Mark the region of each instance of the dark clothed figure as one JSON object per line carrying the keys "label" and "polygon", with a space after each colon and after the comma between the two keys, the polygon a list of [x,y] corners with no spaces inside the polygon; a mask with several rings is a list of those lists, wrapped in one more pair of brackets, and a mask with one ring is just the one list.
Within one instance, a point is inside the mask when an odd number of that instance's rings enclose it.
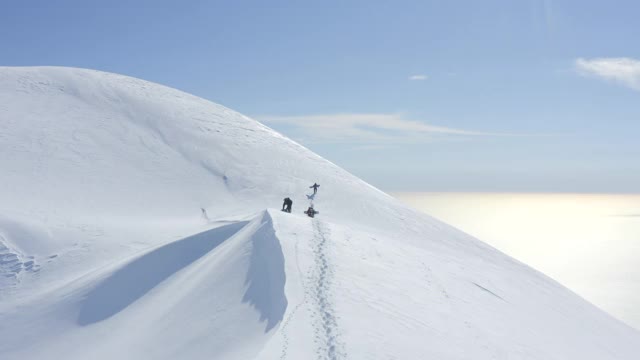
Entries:
{"label": "dark clothed figure", "polygon": [[307,211],[303,212],[306,214],[310,217],[313,218],[318,212],[314,210],[314,208],[313,207],[309,207]]}
{"label": "dark clothed figure", "polygon": [[317,190],[320,186],[319,184],[315,183],[311,186],[309,187],[312,188],[313,188],[314,192],[314,196],[317,192]]}
{"label": "dark clothed figure", "polygon": [[282,211],[291,212],[292,204],[292,200],[288,197],[284,199]]}

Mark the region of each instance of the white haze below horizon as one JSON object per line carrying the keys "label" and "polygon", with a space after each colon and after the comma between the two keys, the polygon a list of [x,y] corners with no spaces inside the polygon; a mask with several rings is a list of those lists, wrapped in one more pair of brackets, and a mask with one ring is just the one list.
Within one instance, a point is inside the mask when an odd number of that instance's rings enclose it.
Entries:
{"label": "white haze below horizon", "polygon": [[640,194],[548,194],[526,193],[404,193],[392,194],[403,201],[470,234],[546,274],[619,319],[636,328],[640,329],[640,266]]}

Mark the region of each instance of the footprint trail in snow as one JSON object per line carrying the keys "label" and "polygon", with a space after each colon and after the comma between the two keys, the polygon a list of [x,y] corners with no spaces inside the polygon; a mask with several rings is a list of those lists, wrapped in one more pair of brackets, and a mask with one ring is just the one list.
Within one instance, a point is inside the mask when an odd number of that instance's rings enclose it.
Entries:
{"label": "footprint trail in snow", "polygon": [[312,245],[315,261],[315,267],[312,277],[311,283],[314,287],[311,292],[314,309],[314,323],[315,339],[318,345],[317,356],[318,359],[325,359],[334,360],[346,358],[344,347],[339,338],[339,329],[337,324],[335,310],[332,301],[332,289],[333,273],[327,253],[328,241],[328,229],[324,229],[319,221],[313,221],[314,233],[314,237]]}

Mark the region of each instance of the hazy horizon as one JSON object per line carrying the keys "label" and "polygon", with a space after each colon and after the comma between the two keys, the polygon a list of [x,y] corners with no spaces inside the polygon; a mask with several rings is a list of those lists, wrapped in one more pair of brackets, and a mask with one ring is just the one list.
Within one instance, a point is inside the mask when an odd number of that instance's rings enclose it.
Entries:
{"label": "hazy horizon", "polygon": [[619,319],[640,330],[640,310],[637,306],[640,301],[640,194],[480,193],[453,192],[449,193],[396,193],[392,195],[420,210],[466,232],[551,277]]}

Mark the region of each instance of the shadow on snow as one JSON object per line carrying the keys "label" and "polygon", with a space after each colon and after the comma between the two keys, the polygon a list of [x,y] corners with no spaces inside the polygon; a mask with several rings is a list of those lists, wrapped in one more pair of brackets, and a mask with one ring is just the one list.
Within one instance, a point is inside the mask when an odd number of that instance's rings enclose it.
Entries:
{"label": "shadow on snow", "polygon": [[285,287],[286,277],[284,269],[284,257],[280,242],[276,235],[270,215],[266,212],[259,227],[252,236],[252,251],[250,263],[245,282],[247,288],[242,300],[252,305],[260,314],[260,322],[267,321],[265,333],[275,327],[283,318],[288,302],[285,295]]}
{"label": "shadow on snow", "polygon": [[[84,326],[105,320],[117,314],[142,297],[163,281],[208,253],[241,230],[249,222],[241,222],[223,226],[197,234],[161,247],[139,257],[115,272],[90,292],[82,305],[77,322]],[[246,289],[241,302],[249,304],[259,312],[261,323],[266,321],[265,334],[282,321],[288,304],[285,294],[286,275],[284,269],[284,257],[280,243],[276,235],[271,216],[267,212],[251,236],[251,252],[249,266],[245,280]]]}
{"label": "shadow on snow", "polygon": [[83,326],[92,324],[107,319],[123,310],[170,276],[197,260],[212,250],[239,231],[248,222],[240,222],[212,229],[168,244],[141,256],[114,273],[89,293],[81,308],[77,322]]}

